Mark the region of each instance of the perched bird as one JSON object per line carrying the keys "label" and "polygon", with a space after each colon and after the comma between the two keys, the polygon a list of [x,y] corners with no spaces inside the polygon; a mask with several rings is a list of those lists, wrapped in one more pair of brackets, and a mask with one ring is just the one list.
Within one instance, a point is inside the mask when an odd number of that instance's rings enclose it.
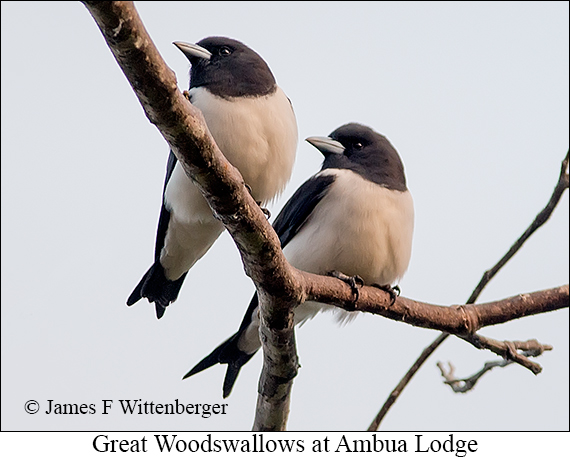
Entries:
{"label": "perched bird", "polygon": [[[386,138],[368,127],[355,123],[349,123],[338,128],[327,137],[311,137],[306,139],[325,156],[321,171],[305,182],[285,205],[272,225],[279,237],[283,251],[290,264],[299,269],[316,274],[333,274],[351,284],[354,290],[357,281],[393,291],[390,286],[401,278],[407,269],[411,254],[414,214],[412,196],[407,188],[403,164],[396,150]],[[201,361],[185,375],[184,379],[218,363],[228,364],[223,387],[224,398],[229,395],[241,368],[261,346],[259,336],[258,297],[255,293],[238,331]],[[341,320],[354,315],[331,305],[306,301],[295,309],[295,323],[299,324],[315,316],[320,310],[339,311]]]}
{"label": "perched bird", "polygon": [[[189,96],[192,104],[201,110],[210,131],[223,154],[240,171],[254,198],[262,204],[269,202],[283,190],[291,175],[298,141],[296,120],[290,100],[276,83],[274,76],[265,61],[254,51],[239,41],[223,37],[208,37],[195,44],[174,42],[191,63]],[[155,247],[154,263],[146,273],[127,300],[127,305],[131,306],[144,297],[155,304],[157,318],[161,318],[167,306],[176,299],[188,271],[209,249],[225,228],[215,219],[209,205],[186,174],[171,151],[168,160]]]}

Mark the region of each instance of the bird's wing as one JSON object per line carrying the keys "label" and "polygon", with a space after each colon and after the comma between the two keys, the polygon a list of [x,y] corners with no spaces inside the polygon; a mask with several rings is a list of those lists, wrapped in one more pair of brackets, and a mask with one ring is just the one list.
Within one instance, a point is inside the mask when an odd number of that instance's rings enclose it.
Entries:
{"label": "bird's wing", "polygon": [[279,237],[281,244],[283,249],[305,223],[316,206],[324,196],[330,186],[335,181],[335,176],[330,174],[323,175],[317,174],[308,180],[300,187],[297,190],[285,205],[275,220],[273,224],[274,229]]}
{"label": "bird's wing", "polygon": [[170,213],[165,206],[164,196],[167,186],[177,162],[177,158],[171,150],[168,159],[165,180],[163,190],[162,204],[157,231],[155,249],[155,261],[158,261],[160,257],[160,253],[164,245],[166,234],[170,218]]}

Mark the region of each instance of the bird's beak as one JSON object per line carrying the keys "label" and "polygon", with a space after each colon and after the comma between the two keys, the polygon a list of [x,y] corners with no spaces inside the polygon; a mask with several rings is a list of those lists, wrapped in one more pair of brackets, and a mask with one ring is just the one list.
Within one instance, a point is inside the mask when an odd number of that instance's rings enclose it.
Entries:
{"label": "bird's beak", "polygon": [[305,140],[318,149],[323,155],[334,154],[343,154],[346,148],[339,142],[328,137],[316,137],[310,137]]}
{"label": "bird's beak", "polygon": [[206,49],[196,44],[192,44],[178,41],[172,43],[190,60],[193,58],[198,58],[208,60],[210,60],[212,54]]}

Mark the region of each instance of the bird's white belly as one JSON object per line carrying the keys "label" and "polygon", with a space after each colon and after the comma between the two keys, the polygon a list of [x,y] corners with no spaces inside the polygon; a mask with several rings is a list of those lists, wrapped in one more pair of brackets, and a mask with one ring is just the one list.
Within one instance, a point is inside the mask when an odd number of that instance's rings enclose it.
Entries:
{"label": "bird's white belly", "polygon": [[165,270],[166,277],[171,280],[177,279],[194,265],[209,249],[222,232],[224,228],[222,223],[215,219],[207,202],[203,197],[198,189],[188,178],[178,161],[173,171],[165,192],[165,204],[170,213],[170,218],[163,248],[160,255],[161,263]]}
{"label": "bird's white belly", "polygon": [[[367,285],[375,284],[382,285],[392,284],[402,277],[408,266],[411,254],[414,215],[412,198],[409,191],[401,192],[388,189],[369,182],[350,170],[327,169],[320,173],[327,174],[335,174],[336,178],[329,191],[317,206],[307,222],[285,247],[284,253],[291,264],[299,269],[318,274],[325,274],[335,269],[349,276],[359,275]],[[296,320],[300,322],[312,317],[324,306],[318,303],[305,303],[296,312]],[[340,308],[325,306],[328,310]]]}

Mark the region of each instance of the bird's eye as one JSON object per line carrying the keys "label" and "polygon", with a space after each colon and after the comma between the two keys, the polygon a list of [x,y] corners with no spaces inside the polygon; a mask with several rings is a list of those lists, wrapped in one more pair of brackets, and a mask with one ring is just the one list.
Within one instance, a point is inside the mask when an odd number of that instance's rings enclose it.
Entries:
{"label": "bird's eye", "polygon": [[361,150],[363,147],[362,143],[358,142],[356,142],[355,144],[354,142],[353,148],[356,150]]}
{"label": "bird's eye", "polygon": [[226,56],[231,54],[232,52],[230,48],[226,46],[224,46],[220,48],[219,53],[220,56]]}

